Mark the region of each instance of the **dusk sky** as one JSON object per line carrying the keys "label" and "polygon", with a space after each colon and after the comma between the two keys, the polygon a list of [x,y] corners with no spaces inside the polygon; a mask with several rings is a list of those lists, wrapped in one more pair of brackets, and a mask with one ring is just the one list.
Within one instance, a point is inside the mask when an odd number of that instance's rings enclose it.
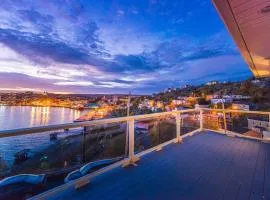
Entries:
{"label": "dusk sky", "polygon": [[179,87],[185,84],[200,84],[211,80],[230,81],[242,80],[253,76],[210,0],[61,0],[1,0],[0,9],[0,90],[46,90],[50,92],[91,93],[128,93],[147,94],[160,91],[168,87]]}

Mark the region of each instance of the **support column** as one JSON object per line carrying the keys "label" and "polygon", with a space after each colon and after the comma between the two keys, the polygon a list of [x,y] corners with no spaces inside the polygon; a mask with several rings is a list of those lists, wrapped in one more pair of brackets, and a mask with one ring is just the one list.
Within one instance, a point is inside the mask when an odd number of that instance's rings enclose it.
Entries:
{"label": "support column", "polygon": [[204,110],[200,109],[200,131],[203,131],[203,111]]}
{"label": "support column", "polygon": [[130,123],[126,122],[126,135],[125,140],[126,138],[125,143],[125,157],[129,156],[128,155],[128,153],[129,149],[128,151],[129,143],[129,124]]}
{"label": "support column", "polygon": [[135,141],[134,126],[134,119],[132,119],[128,121],[128,140],[129,148],[128,157],[127,161],[123,164],[123,168],[124,167],[132,165],[136,166],[136,162],[140,159],[134,155],[134,145]]}
{"label": "support column", "polygon": [[222,102],[223,116],[224,130],[226,135],[227,129],[226,116],[225,107],[224,102]]}
{"label": "support column", "polygon": [[227,133],[227,126],[226,117],[226,113],[224,109],[223,111],[223,120],[225,133]]}
{"label": "support column", "polygon": [[86,153],[85,155],[86,151],[86,134],[87,128],[85,125],[83,128],[83,147],[82,152],[83,150],[82,155],[83,153],[82,158],[82,163],[85,163],[86,161]]}
{"label": "support column", "polygon": [[269,112],[268,119],[268,129],[270,132],[270,114]]}
{"label": "support column", "polygon": [[176,118],[176,143],[181,143],[182,142],[181,131],[181,114],[179,113],[177,113]]}

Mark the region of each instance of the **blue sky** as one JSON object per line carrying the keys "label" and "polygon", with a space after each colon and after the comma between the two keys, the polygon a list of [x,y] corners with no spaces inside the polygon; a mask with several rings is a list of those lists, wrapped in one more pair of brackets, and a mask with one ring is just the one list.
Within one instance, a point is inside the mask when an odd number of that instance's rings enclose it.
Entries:
{"label": "blue sky", "polygon": [[31,90],[35,91],[46,90],[52,92],[93,93],[125,93],[129,92],[145,94],[160,91],[168,87],[179,87],[185,84],[199,84],[210,80],[231,81],[244,79],[253,76],[231,38],[218,14],[210,0],[122,0],[28,0],[2,0],[0,6],[0,90]]}

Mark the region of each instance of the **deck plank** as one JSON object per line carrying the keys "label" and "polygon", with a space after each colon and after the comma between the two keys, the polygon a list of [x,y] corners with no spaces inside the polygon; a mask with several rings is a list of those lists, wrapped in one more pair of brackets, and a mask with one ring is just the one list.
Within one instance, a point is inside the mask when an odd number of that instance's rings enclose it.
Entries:
{"label": "deck plank", "polygon": [[247,159],[243,163],[240,159],[239,165],[240,164],[241,168],[239,171],[238,176],[239,184],[240,182],[239,193],[237,199],[249,199],[251,194],[253,178],[255,174],[256,170],[256,165],[258,158],[261,143],[260,142],[252,141],[248,141],[252,144],[250,148],[245,149],[245,154],[247,155]]}
{"label": "deck plank", "polygon": [[225,179],[223,183],[223,191],[220,193],[219,198],[220,199],[236,199],[238,195],[239,189],[240,188],[238,175],[240,170],[243,170],[243,166],[238,164],[240,159],[243,162],[245,162],[248,157],[247,156],[245,153],[245,149],[250,148],[250,143],[249,143],[244,140],[240,140],[240,142],[238,138],[237,144],[238,145],[234,146],[234,156],[229,165],[227,168],[228,172],[227,176],[227,180]]}
{"label": "deck plank", "polygon": [[266,155],[265,160],[265,171],[264,188],[264,199],[270,199],[270,144],[265,144],[264,146]]}
{"label": "deck plank", "polygon": [[264,185],[265,173],[265,168],[266,152],[264,146],[265,145],[260,145],[260,149],[258,157],[257,156],[256,169],[252,182],[252,185],[250,199],[253,200],[259,200],[263,198]]}
{"label": "deck plank", "polygon": [[[218,149],[213,149],[216,153],[211,156],[216,157],[215,162],[210,163],[212,162],[207,163],[208,168],[204,172],[198,181],[193,187],[189,194],[185,197],[188,199],[199,199],[197,198],[206,199],[212,199],[216,198],[215,196],[219,193],[215,190],[217,190],[216,179],[218,179],[218,180],[223,177],[226,172],[226,166],[224,166],[224,165],[229,157],[231,151],[233,146],[234,146],[236,141],[232,140],[228,145],[227,140],[231,140],[231,138],[226,138],[226,142],[223,144],[225,145]],[[223,171],[220,170],[222,167]]]}
{"label": "deck plank", "polygon": [[[227,184],[228,178],[234,170],[234,164],[238,159],[242,159],[242,149],[246,147],[247,145],[245,142],[236,138],[232,138],[233,141],[230,146],[231,150],[227,152],[227,156],[219,166],[218,170],[215,172],[219,175],[213,175],[212,181],[211,182],[213,186],[211,189],[209,186],[205,193],[212,196],[213,199],[221,199],[219,198],[226,199],[234,199],[227,196],[228,193],[223,191],[227,188]],[[230,191],[229,195],[233,196],[236,196],[236,191]],[[213,194],[211,194],[211,190],[214,190]],[[222,182],[222,186],[220,185]]]}

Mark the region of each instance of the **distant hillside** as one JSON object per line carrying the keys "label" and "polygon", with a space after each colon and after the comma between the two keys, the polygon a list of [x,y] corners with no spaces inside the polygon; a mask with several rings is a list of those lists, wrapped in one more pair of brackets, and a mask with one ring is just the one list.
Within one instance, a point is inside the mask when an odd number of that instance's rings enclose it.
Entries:
{"label": "distant hillside", "polygon": [[211,95],[215,94],[220,95],[242,95],[251,96],[251,102],[256,104],[260,104],[260,106],[266,109],[270,109],[270,79],[261,79],[259,80],[251,79],[249,80],[237,82],[219,83],[211,85],[190,86],[183,88],[178,88],[170,91],[164,92],[159,93],[154,95],[154,98],[163,101],[168,102],[180,96],[194,96],[203,98],[207,95]]}

